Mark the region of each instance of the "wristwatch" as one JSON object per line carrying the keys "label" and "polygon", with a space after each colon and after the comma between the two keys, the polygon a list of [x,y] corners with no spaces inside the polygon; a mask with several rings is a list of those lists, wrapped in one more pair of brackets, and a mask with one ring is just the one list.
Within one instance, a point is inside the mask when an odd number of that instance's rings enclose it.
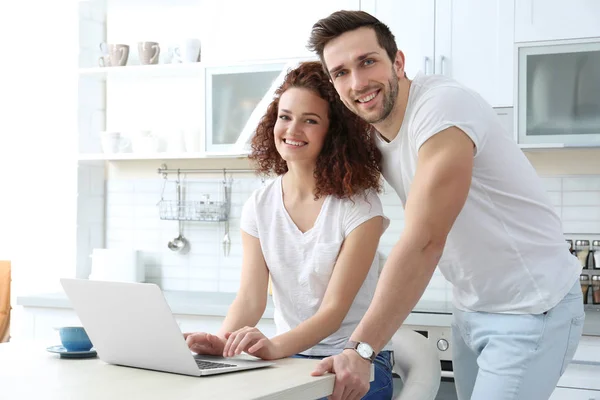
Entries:
{"label": "wristwatch", "polygon": [[349,341],[343,349],[351,349],[355,350],[358,354],[360,356],[364,359],[373,363],[376,357],[376,354],[373,349],[368,343],[362,342]]}

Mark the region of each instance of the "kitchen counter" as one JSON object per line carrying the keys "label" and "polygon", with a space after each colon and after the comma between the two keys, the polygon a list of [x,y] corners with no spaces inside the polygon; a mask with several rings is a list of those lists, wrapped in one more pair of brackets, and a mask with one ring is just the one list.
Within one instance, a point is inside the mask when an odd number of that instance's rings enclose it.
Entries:
{"label": "kitchen counter", "polygon": [[[213,316],[225,316],[236,295],[235,293],[208,292],[164,291],[164,295],[173,313],[180,315]],[[435,326],[449,327],[452,321],[451,304],[445,302],[420,301],[404,323],[408,325]],[[72,305],[64,292],[17,296],[16,302],[19,306],[39,308],[53,308],[72,309]],[[263,318],[272,320],[274,310],[273,299],[269,297]]]}

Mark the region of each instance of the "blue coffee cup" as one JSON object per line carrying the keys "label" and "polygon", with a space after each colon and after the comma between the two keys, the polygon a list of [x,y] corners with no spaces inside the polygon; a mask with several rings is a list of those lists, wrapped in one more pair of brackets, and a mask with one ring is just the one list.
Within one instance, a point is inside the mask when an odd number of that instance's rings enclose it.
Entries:
{"label": "blue coffee cup", "polygon": [[62,327],[58,329],[59,331],[60,339],[63,347],[68,351],[89,351],[93,346],[84,328],[82,327]]}

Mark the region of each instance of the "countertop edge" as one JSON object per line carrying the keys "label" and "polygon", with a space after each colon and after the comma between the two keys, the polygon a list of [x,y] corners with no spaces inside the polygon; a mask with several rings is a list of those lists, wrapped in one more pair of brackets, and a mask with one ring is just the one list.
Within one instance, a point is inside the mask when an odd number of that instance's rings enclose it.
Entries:
{"label": "countertop edge", "polygon": [[[165,291],[164,295],[173,313],[177,315],[206,316],[215,316],[222,317],[226,316],[228,309],[235,297],[235,293],[199,292],[175,292]],[[23,295],[16,297],[16,305],[32,308],[67,309],[73,308],[71,303],[64,293],[57,292],[53,293]],[[451,327],[452,315],[448,313],[438,313],[418,311],[410,314],[405,321],[404,325]],[[274,309],[272,298],[269,299],[262,319],[273,319]]]}

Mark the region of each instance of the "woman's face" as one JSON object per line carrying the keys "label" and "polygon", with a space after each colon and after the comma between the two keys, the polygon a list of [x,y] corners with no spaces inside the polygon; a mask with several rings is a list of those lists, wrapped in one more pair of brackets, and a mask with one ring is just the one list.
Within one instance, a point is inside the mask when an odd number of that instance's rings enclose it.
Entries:
{"label": "woman's face", "polygon": [[280,155],[287,163],[294,162],[308,162],[315,163],[321,151],[329,128],[328,103],[314,92],[303,88],[290,88],[280,96],[277,120],[274,129],[274,136],[276,148]]}

